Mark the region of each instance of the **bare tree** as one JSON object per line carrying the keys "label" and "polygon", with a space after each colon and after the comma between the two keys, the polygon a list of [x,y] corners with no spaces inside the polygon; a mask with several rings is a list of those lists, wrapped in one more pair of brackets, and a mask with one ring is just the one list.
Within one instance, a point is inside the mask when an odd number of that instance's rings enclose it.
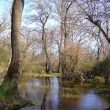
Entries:
{"label": "bare tree", "polygon": [[5,29],[5,20],[3,20],[0,24],[0,33],[4,31]]}
{"label": "bare tree", "polygon": [[66,0],[62,0],[58,1],[54,1],[55,4],[57,8],[57,12],[60,18],[60,28],[61,36],[59,44],[58,42],[57,42],[59,50],[58,49],[59,53],[59,61],[58,68],[58,72],[66,73],[66,51],[67,45],[68,31],[69,19],[70,15],[69,17],[69,11],[71,10],[69,10],[74,1],[75,0],[68,0],[70,1]]}
{"label": "bare tree", "polygon": [[36,15],[32,15],[31,17],[31,21],[35,22],[39,22],[38,23],[40,26],[41,35],[42,39],[42,51],[45,55],[46,60],[45,63],[45,72],[48,73],[50,72],[50,61],[47,45],[47,39],[46,28],[46,24],[48,20],[50,15],[51,9],[49,5],[47,5],[46,1],[44,2],[45,1],[40,1],[36,3],[38,4],[34,6],[36,7],[34,9],[38,12],[38,16]]}
{"label": "bare tree", "polygon": [[[79,4],[77,5],[80,6],[81,9],[83,14],[86,16],[84,17],[100,31],[97,31],[101,33],[100,34],[98,37],[99,37],[103,36],[106,40],[109,45],[110,43],[110,38],[109,34],[110,30],[109,28],[110,24],[109,20],[110,18],[110,13],[109,15],[110,11],[110,1],[104,0],[93,0],[95,1],[91,0],[87,0],[81,1],[79,0],[75,3]],[[106,74],[105,73],[106,81],[107,82],[108,82],[109,76],[110,75],[109,72]],[[100,52],[99,48],[97,52],[98,55],[97,60],[99,56],[99,50]],[[110,57],[110,49],[108,55],[108,56],[106,57]],[[97,39],[97,43],[99,43],[100,39],[100,37],[98,41]],[[108,58],[108,62],[109,62],[109,58]]]}
{"label": "bare tree", "polygon": [[[108,42],[109,43],[110,43],[109,32],[109,22],[110,14],[109,16],[110,9],[109,11],[110,7],[110,3],[109,1],[101,0],[96,1],[88,0],[84,0],[82,3],[80,0],[77,2],[78,4],[81,8],[83,12],[86,16],[87,21],[88,20],[94,25],[98,28],[99,28],[99,29],[105,38]],[[102,10],[99,9],[101,8]]]}

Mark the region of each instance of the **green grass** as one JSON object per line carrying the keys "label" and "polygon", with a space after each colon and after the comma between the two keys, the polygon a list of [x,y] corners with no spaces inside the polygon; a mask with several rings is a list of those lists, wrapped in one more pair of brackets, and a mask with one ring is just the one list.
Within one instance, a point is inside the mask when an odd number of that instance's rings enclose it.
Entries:
{"label": "green grass", "polygon": [[[6,107],[10,109],[13,108],[15,109],[18,108],[16,109],[20,108],[20,109],[24,107],[30,106],[34,106],[37,105],[35,106],[41,105],[41,103],[36,101],[28,100],[20,98],[21,99],[17,99],[13,97],[13,93],[10,93],[9,88],[9,87],[4,88],[6,89],[0,89],[0,102],[3,106],[3,108],[5,104],[5,108]],[[1,107],[0,109],[2,109]]]}
{"label": "green grass", "polygon": [[70,94],[65,94],[67,95],[62,95],[62,97],[69,98],[79,99],[81,96],[81,94],[76,95]]}
{"label": "green grass", "polygon": [[25,76],[30,77],[42,78],[47,77],[61,77],[61,74],[59,73],[53,73],[49,74],[43,73],[45,74],[35,73],[25,73],[24,72],[23,77]]}
{"label": "green grass", "polygon": [[39,102],[34,102],[36,101],[22,99],[23,100],[19,100],[18,103],[24,106],[31,106],[38,105],[38,106],[42,104]]}
{"label": "green grass", "polygon": [[[64,87],[63,90],[63,95],[66,97],[80,97],[81,95],[82,94],[87,92],[91,90],[92,90],[98,95],[105,98],[109,98],[110,100],[110,89],[109,85],[106,85],[102,84],[104,85],[100,84],[94,85],[94,83],[92,84],[87,83],[82,85],[83,86],[78,85],[74,85],[74,82],[73,85],[72,83],[70,84],[70,82],[68,86],[68,84],[66,86],[62,86]],[[65,82],[67,83],[69,82]],[[72,84],[72,85],[71,87],[71,84]]]}
{"label": "green grass", "polygon": [[14,81],[13,81],[9,84],[4,85],[6,86],[0,87],[0,102],[7,103],[11,103],[13,101],[14,103],[13,99],[14,100],[13,96],[14,98],[14,93],[13,92],[15,91],[12,91],[14,86]]}
{"label": "green grass", "polygon": [[[28,100],[23,99],[18,96],[17,98],[15,95],[15,90],[14,89],[15,85],[14,87],[15,82],[13,81],[10,83],[6,83],[6,85],[2,87],[1,85],[0,90],[0,104],[4,105],[3,106],[4,108],[4,106],[10,109],[15,108],[20,108],[28,106],[39,105],[41,104],[39,103],[34,101]],[[1,107],[0,109],[2,109]]]}

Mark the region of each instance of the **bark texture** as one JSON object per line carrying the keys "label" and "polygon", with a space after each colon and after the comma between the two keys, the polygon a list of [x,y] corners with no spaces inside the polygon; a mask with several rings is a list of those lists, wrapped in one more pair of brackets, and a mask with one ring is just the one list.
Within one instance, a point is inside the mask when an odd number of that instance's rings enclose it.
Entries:
{"label": "bark texture", "polygon": [[18,88],[17,85],[18,87],[18,82],[20,77],[21,71],[22,73],[21,64],[21,59],[20,44],[20,33],[21,27],[22,15],[24,4],[24,0],[14,0],[13,3],[12,9],[11,22],[12,23],[11,26],[11,39],[12,55],[11,61],[6,75],[6,76],[2,85],[2,87],[4,87],[8,84],[12,82],[13,82],[13,85],[12,85],[15,90],[12,90],[16,93]]}

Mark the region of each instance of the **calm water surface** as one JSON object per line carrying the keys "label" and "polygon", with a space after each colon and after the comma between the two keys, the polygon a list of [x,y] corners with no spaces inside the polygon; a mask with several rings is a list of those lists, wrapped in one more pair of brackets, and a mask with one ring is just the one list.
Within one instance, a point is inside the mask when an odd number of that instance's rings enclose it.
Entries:
{"label": "calm water surface", "polygon": [[[19,86],[21,96],[26,99],[29,99],[41,102],[41,105],[37,106],[27,107],[20,110],[102,110],[109,107],[110,104],[105,100],[99,96],[94,93],[94,91],[90,90],[83,93],[82,94],[80,98],[75,98],[75,93],[73,92],[67,91],[65,92],[63,87],[61,87],[59,83],[57,78],[51,78],[50,81],[50,86],[47,81],[46,83],[45,80],[46,79],[34,79],[30,81],[26,82],[22,82]],[[79,91],[78,90],[75,92],[79,92],[81,91],[81,88],[79,88]],[[68,88],[68,90],[71,90],[71,88]]]}

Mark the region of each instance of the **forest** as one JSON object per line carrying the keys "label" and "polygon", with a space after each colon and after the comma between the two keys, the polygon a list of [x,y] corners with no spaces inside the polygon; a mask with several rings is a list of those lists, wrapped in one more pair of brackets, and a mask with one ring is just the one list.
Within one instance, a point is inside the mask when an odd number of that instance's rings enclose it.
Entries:
{"label": "forest", "polygon": [[110,0],[0,0],[0,110],[110,110]]}

